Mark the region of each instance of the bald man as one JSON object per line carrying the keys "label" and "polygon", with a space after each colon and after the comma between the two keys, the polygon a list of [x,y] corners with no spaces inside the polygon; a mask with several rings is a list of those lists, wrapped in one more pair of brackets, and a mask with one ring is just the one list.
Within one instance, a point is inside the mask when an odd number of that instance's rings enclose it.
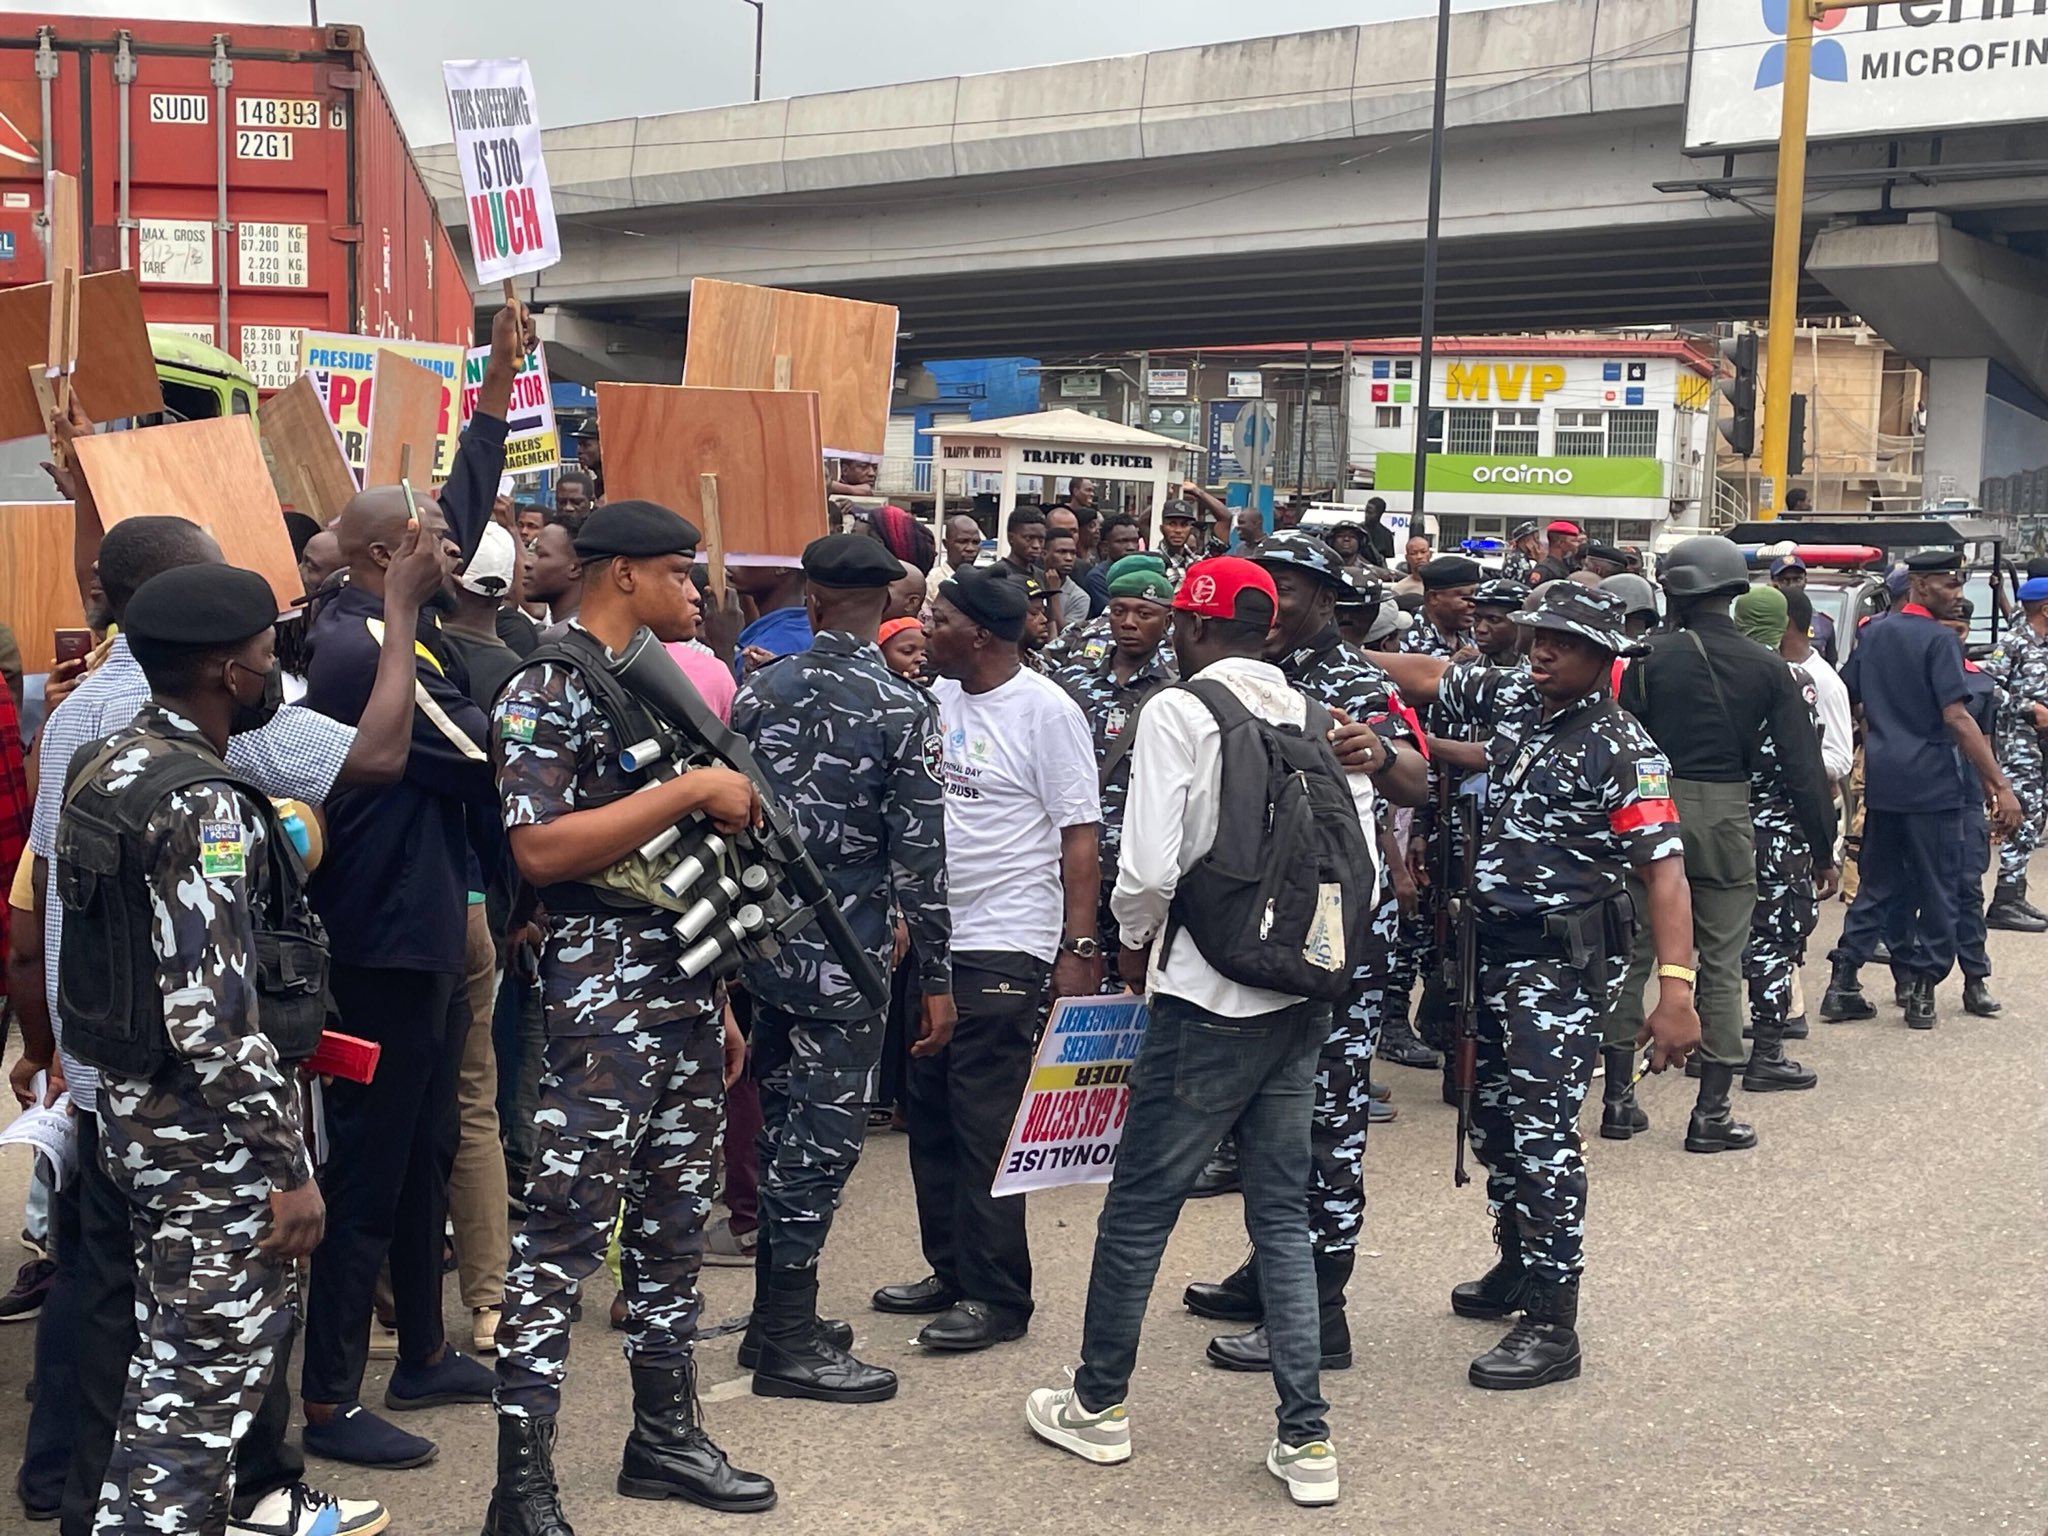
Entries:
{"label": "bald man", "polygon": [[[328,801],[328,852],[308,891],[329,932],[332,992],[343,1032],[381,1044],[383,1054],[370,1084],[335,1081],[324,1095],[330,1156],[321,1176],[330,1214],[325,1238],[313,1255],[302,1379],[306,1449],[332,1459],[381,1468],[419,1465],[434,1455],[434,1445],[367,1410],[359,1401],[374,1287],[388,1256],[400,1351],[384,1400],[393,1409],[490,1400],[493,1373],[450,1348],[442,1327],[441,1260],[448,1180],[458,1138],[457,1084],[470,1018],[465,990],[470,907],[501,857],[486,718],[466,694],[463,669],[430,614],[419,620],[410,754],[404,779],[389,788],[343,792]],[[525,339],[509,311],[499,313],[478,405],[438,500],[394,486],[370,487],[349,500],[332,529],[350,581],[323,606],[314,624],[306,704],[350,724],[360,716],[383,623],[386,580],[413,516],[441,554],[443,594],[452,605],[456,573],[482,539],[504,463],[505,415]]]}

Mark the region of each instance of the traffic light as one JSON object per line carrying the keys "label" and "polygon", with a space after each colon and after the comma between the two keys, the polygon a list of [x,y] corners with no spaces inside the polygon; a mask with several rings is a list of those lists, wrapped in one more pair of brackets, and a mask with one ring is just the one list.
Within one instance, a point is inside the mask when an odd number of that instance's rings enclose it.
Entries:
{"label": "traffic light", "polygon": [[1757,339],[1755,331],[1745,331],[1718,343],[1722,358],[1732,368],[1732,376],[1718,379],[1715,388],[1730,404],[1730,415],[1719,422],[1719,429],[1734,453],[1747,459],[1756,452]]}
{"label": "traffic light", "polygon": [[1808,397],[1800,392],[1790,395],[1786,474],[1788,479],[1803,473],[1806,466]]}

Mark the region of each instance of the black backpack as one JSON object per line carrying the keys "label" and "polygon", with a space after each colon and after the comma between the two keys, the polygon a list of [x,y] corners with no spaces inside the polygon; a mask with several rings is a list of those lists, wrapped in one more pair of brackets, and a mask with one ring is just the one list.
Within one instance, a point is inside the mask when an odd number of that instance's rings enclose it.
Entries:
{"label": "black backpack", "polygon": [[259,808],[266,820],[264,902],[253,912],[259,1025],[284,1063],[300,1062],[314,1054],[327,1019],[328,948],[324,928],[303,897],[304,869],[268,798],[253,783],[206,751],[183,743],[155,753],[138,773],[112,789],[101,773],[118,753],[148,738],[142,731],[125,731],[113,739],[86,744],[72,760],[58,835],[53,887],[65,906],[64,942],[59,954],[58,1001],[66,1050],[95,1067],[127,1077],[151,1080],[172,1060],[152,936],[154,921],[141,854],[143,831],[164,797],[200,782],[226,782]]}
{"label": "black backpack", "polygon": [[1270,723],[1250,711],[1227,686],[1211,678],[1179,684],[1206,706],[1221,728],[1219,822],[1214,845],[1180,879],[1170,913],[1168,945],[1177,929],[1187,931],[1214,970],[1240,984],[1332,1003],[1348,996],[1369,935],[1375,854],[1357,815],[1354,801],[1327,737],[1332,722],[1326,709],[1310,699],[1302,728]]}

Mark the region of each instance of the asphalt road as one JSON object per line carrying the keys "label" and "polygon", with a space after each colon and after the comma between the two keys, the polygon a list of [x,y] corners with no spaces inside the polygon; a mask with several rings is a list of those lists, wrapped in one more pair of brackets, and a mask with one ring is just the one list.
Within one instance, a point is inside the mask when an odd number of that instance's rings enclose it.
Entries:
{"label": "asphalt road", "polygon": [[[861,1354],[900,1371],[904,1390],[891,1404],[840,1408],[751,1397],[728,1337],[700,1350],[710,1428],[735,1460],[776,1477],[782,1502],[765,1517],[722,1516],[617,1498],[610,1489],[628,1419],[627,1381],[599,1278],[577,1332],[558,1460],[569,1514],[586,1536],[730,1527],[772,1533],[1006,1534],[1107,1529],[1193,1536],[1295,1525],[1373,1533],[1839,1536],[2048,1531],[2048,1276],[2043,1239],[2048,1068],[2040,1037],[2048,937],[1993,937],[2001,1019],[1962,1016],[1958,980],[1942,987],[1938,1029],[1910,1034],[1888,1001],[1872,1023],[1824,1026],[1794,1052],[1822,1074],[1814,1093],[1735,1096],[1763,1139],[1754,1152],[1693,1157],[1679,1147],[1692,1085],[1673,1075],[1645,1085],[1652,1133],[1625,1145],[1592,1139],[1589,1261],[1580,1313],[1587,1368],[1579,1381],[1529,1394],[1487,1395],[1466,1385],[1465,1365],[1500,1329],[1451,1316],[1445,1292],[1490,1262],[1481,1191],[1451,1188],[1452,1119],[1427,1074],[1389,1067],[1401,1118],[1374,1135],[1366,1166],[1372,1203],[1351,1306],[1358,1366],[1323,1379],[1344,1478],[1344,1501],[1333,1511],[1294,1511],[1261,1463],[1274,1423],[1268,1382],[1211,1370],[1201,1352],[1213,1328],[1180,1309],[1181,1286],[1231,1269],[1242,1254],[1241,1208],[1234,1196],[1190,1205],[1167,1252],[1130,1398],[1135,1455],[1124,1467],[1095,1468],[1034,1441],[1022,1423],[1022,1398],[1074,1362],[1098,1190],[1031,1197],[1039,1311],[1028,1339],[975,1357],[926,1358],[908,1342],[914,1325],[865,1308],[874,1285],[921,1276],[903,1137],[876,1136],[853,1182],[822,1273],[825,1311],[854,1319]],[[494,1446],[489,1410],[473,1406],[409,1415],[442,1449],[431,1468],[379,1476],[314,1461],[315,1483],[385,1499],[407,1536],[476,1532],[489,1491]],[[0,1328],[0,1445],[20,1445],[32,1328]],[[746,1271],[707,1270],[708,1319],[731,1317],[751,1299]],[[0,1209],[12,1209],[24,1174],[19,1153],[0,1161]],[[1843,909],[1831,905],[1813,953],[1822,954]],[[11,1498],[0,1504],[0,1531],[23,1528]],[[1817,1002],[1826,966],[1816,961],[1805,982]]]}

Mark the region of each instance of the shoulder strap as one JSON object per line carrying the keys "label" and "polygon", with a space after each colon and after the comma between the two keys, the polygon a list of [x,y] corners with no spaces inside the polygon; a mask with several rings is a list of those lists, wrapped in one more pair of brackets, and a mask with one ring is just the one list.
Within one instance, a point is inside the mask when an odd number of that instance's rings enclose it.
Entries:
{"label": "shoulder strap", "polygon": [[601,653],[598,643],[572,627],[554,639],[543,643],[527,656],[500,692],[500,698],[516,677],[539,665],[556,664],[569,669],[597,700],[600,710],[626,743],[644,738],[650,718],[647,712],[616,679]]}
{"label": "shoulder strap", "polygon": [[1587,732],[1596,724],[1612,716],[1619,708],[1609,696],[1587,712],[1585,716],[1566,730],[1555,735],[1525,759],[1516,773],[1493,797],[1493,809],[1488,818],[1487,833],[1489,838],[1498,837],[1509,801],[1539,764],[1556,755],[1565,747]]}
{"label": "shoulder strap", "polygon": [[1201,701],[1224,732],[1254,721],[1255,717],[1229,687],[1216,679],[1195,678],[1186,680],[1176,685]]}

